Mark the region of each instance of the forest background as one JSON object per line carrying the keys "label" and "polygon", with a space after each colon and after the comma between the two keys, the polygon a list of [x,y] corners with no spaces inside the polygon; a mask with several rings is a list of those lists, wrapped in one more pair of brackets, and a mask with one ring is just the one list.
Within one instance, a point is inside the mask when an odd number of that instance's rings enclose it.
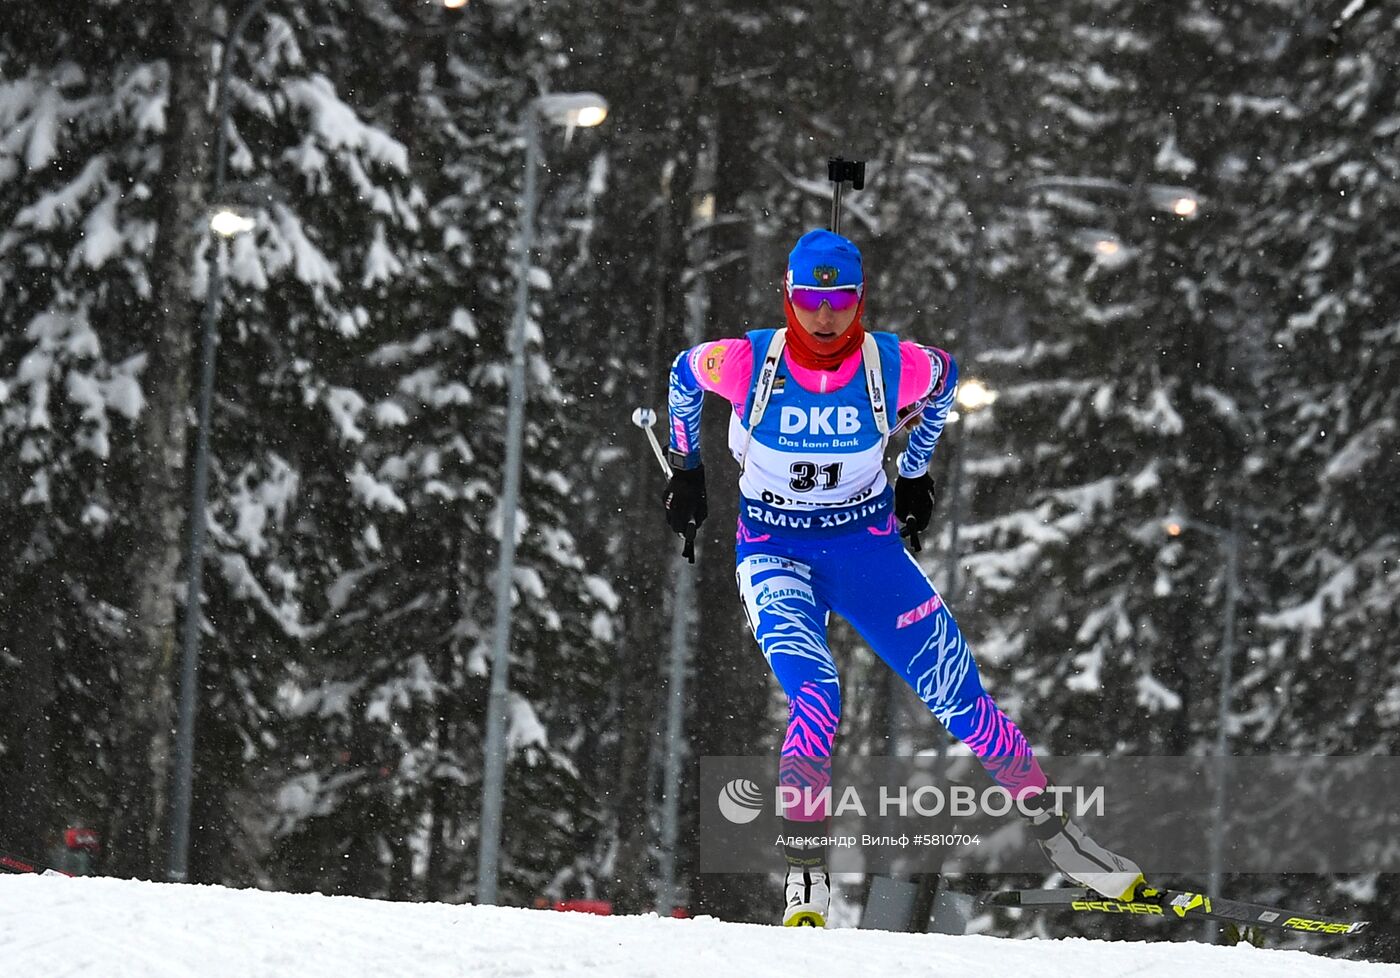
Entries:
{"label": "forest background", "polygon": [[[655,905],[664,724],[677,545],[659,515],[660,476],[629,414],[662,403],[668,362],[686,344],[779,323],[782,261],[795,236],[828,220],[827,156],[868,159],[867,187],[849,196],[844,227],[866,253],[869,323],[949,350],[998,400],[950,427],[934,461],[940,507],[922,560],[970,635],[988,684],[1038,748],[1055,753],[1210,754],[1215,740],[1227,580],[1220,538],[1160,531],[1174,513],[1239,533],[1240,569],[1228,737],[1233,753],[1393,754],[1399,746],[1400,364],[1399,20],[1393,6],[1360,4],[1343,34],[1328,36],[1329,11],[1299,0],[1063,0],[1057,3],[476,0],[457,11],[407,0],[269,0],[231,52],[230,180],[259,188],[253,231],[230,241],[213,409],[191,879],[417,900],[473,899],[511,321],[527,103],[540,93],[595,89],[612,104],[603,127],[546,134],[530,303],[529,398],[516,587],[502,900],[594,895],[632,912]],[[40,853],[64,824],[99,829],[106,873],[162,877],[199,330],[207,270],[215,69],[238,8],[206,1],[6,2],[0,34],[0,627],[0,841]],[[774,750],[783,707],[732,591],[733,466],[723,450],[724,411],[712,404],[705,423],[713,515],[702,531],[687,691],[679,873],[690,912],[768,921],[778,900],[776,879],[695,874],[696,759]],[[847,628],[832,630],[847,693],[841,750],[876,754],[933,749],[945,735]],[[1379,922],[1365,953],[1395,957],[1400,924],[1391,877],[1267,876],[1228,881],[1226,893],[1364,913]],[[1200,203],[1185,217],[1163,206],[1183,191]]]}

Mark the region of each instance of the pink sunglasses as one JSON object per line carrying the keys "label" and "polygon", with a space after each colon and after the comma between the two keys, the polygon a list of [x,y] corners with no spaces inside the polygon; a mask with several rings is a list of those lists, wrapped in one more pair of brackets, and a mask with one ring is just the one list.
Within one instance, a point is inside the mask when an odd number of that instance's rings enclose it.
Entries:
{"label": "pink sunglasses", "polygon": [[852,309],[859,303],[861,296],[861,287],[829,288],[821,288],[802,286],[791,286],[788,290],[788,294],[794,306],[807,312],[817,312],[824,301],[836,312],[842,312]]}

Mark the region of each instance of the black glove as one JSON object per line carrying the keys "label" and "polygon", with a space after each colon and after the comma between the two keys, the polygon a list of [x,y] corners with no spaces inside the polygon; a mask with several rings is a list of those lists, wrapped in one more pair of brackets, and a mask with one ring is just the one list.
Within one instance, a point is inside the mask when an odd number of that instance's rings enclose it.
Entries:
{"label": "black glove", "polygon": [[895,487],[895,514],[900,526],[900,535],[909,540],[911,550],[918,553],[922,548],[918,534],[925,530],[931,521],[934,505],[934,489],[931,477],[926,473],[916,477],[898,476]]}
{"label": "black glove", "polygon": [[672,531],[685,537],[686,541],[682,554],[694,564],[694,540],[696,528],[706,520],[708,512],[704,469],[702,465],[692,469],[672,469],[672,476],[666,487],[662,497],[668,524]]}

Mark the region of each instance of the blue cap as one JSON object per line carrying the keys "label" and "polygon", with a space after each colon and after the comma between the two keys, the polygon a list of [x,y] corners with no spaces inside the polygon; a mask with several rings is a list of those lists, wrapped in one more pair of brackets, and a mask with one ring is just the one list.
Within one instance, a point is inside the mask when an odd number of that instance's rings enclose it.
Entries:
{"label": "blue cap", "polygon": [[831,231],[820,229],[803,234],[789,254],[787,285],[820,288],[835,288],[857,286],[863,284],[863,272],[860,251],[851,241]]}

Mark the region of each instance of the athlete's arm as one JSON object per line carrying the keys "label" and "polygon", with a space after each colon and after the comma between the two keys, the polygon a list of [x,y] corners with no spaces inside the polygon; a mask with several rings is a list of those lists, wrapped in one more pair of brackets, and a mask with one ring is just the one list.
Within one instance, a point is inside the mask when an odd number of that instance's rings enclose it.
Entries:
{"label": "athlete's arm", "polygon": [[703,343],[680,353],[673,362],[670,374],[668,401],[670,420],[670,448],[686,457],[684,468],[693,468],[700,465],[700,419],[704,393],[708,391],[718,394],[741,408],[746,400],[752,378],[753,365],[751,344],[747,338],[719,340]]}
{"label": "athlete's arm", "polygon": [[953,402],[958,376],[957,364],[950,354],[940,349],[922,346],[908,341],[901,343],[901,358],[900,409],[928,400],[922,411],[922,423],[911,428],[907,444],[897,461],[899,474],[907,478],[915,478],[925,473],[937,442],[943,431]]}

